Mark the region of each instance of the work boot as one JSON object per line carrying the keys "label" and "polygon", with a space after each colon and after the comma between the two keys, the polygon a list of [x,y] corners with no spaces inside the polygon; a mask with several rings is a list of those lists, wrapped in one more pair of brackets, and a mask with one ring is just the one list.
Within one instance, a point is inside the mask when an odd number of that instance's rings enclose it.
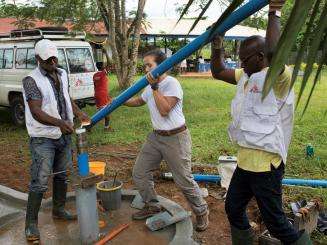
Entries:
{"label": "work boot", "polygon": [[68,184],[64,181],[55,181],[54,179],[53,184],[53,207],[52,214],[53,218],[57,219],[70,220],[75,220],[77,219],[77,215],[73,215],[69,212],[64,209],[66,201],[67,185]]}
{"label": "work boot", "polygon": [[312,245],[312,243],[310,239],[310,237],[306,231],[303,231],[303,232],[299,239],[294,243],[291,244],[293,245]]}
{"label": "work boot", "polygon": [[245,230],[240,230],[233,226],[231,226],[231,230],[232,242],[233,245],[253,245],[254,241],[254,233],[252,229],[252,228]]}
{"label": "work boot", "polygon": [[35,241],[40,239],[40,234],[37,226],[38,222],[38,214],[41,203],[43,197],[43,193],[39,193],[30,191],[28,196],[28,200],[26,214],[25,227],[25,231],[26,239],[29,241]]}
{"label": "work boot", "polygon": [[205,213],[201,215],[197,215],[196,218],[196,231],[200,231],[198,232],[204,231],[206,230],[209,224],[209,211],[206,211]]}
{"label": "work boot", "polygon": [[143,208],[143,209],[133,214],[132,217],[135,220],[143,220],[156,214],[161,212],[161,208],[157,206],[152,205],[148,205],[146,204]]}

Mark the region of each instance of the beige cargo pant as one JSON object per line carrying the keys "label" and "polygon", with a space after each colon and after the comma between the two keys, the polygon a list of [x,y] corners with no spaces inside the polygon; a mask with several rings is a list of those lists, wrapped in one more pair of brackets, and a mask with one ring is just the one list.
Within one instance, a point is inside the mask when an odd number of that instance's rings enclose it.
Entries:
{"label": "beige cargo pant", "polygon": [[181,190],[188,201],[193,211],[197,215],[203,215],[207,210],[207,204],[201,195],[198,184],[195,182],[191,173],[191,149],[192,145],[191,138],[189,131],[186,130],[173,136],[162,136],[153,132],[149,134],[136,160],[133,170],[133,180],[144,202],[150,204],[153,202],[157,202],[157,196],[154,188],[153,175],[153,171],[159,168],[162,160],[166,161],[171,172],[172,172],[174,181]]}

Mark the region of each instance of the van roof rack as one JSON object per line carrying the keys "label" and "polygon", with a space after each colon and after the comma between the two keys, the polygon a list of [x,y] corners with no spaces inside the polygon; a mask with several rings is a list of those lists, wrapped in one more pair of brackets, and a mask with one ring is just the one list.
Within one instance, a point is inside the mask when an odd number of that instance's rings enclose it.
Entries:
{"label": "van roof rack", "polygon": [[57,40],[64,39],[85,40],[86,38],[85,32],[69,32],[67,28],[63,27],[38,27],[40,28],[30,29],[21,29],[13,30],[9,33],[4,33],[0,34],[0,41],[23,40],[47,39]]}

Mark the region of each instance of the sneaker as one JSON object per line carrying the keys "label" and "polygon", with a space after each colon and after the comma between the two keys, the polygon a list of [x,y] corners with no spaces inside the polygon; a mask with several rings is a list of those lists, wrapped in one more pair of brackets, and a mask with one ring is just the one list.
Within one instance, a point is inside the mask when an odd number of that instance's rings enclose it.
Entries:
{"label": "sneaker", "polygon": [[197,215],[196,218],[196,231],[200,231],[198,232],[204,231],[206,230],[209,224],[209,211],[207,211],[207,212],[201,215]]}
{"label": "sneaker", "polygon": [[132,215],[132,219],[137,220],[143,220],[156,214],[161,212],[161,208],[156,206],[153,206],[145,205],[143,209],[137,212]]}

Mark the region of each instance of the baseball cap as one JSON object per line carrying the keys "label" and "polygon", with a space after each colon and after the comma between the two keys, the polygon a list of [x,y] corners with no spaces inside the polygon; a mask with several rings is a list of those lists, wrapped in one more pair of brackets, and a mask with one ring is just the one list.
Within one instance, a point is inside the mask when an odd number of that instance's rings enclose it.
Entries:
{"label": "baseball cap", "polygon": [[58,58],[58,51],[56,45],[51,41],[47,39],[43,39],[39,41],[38,41],[35,46],[35,54],[38,55],[39,55],[42,60],[46,60],[50,58],[50,57],[54,57]]}

